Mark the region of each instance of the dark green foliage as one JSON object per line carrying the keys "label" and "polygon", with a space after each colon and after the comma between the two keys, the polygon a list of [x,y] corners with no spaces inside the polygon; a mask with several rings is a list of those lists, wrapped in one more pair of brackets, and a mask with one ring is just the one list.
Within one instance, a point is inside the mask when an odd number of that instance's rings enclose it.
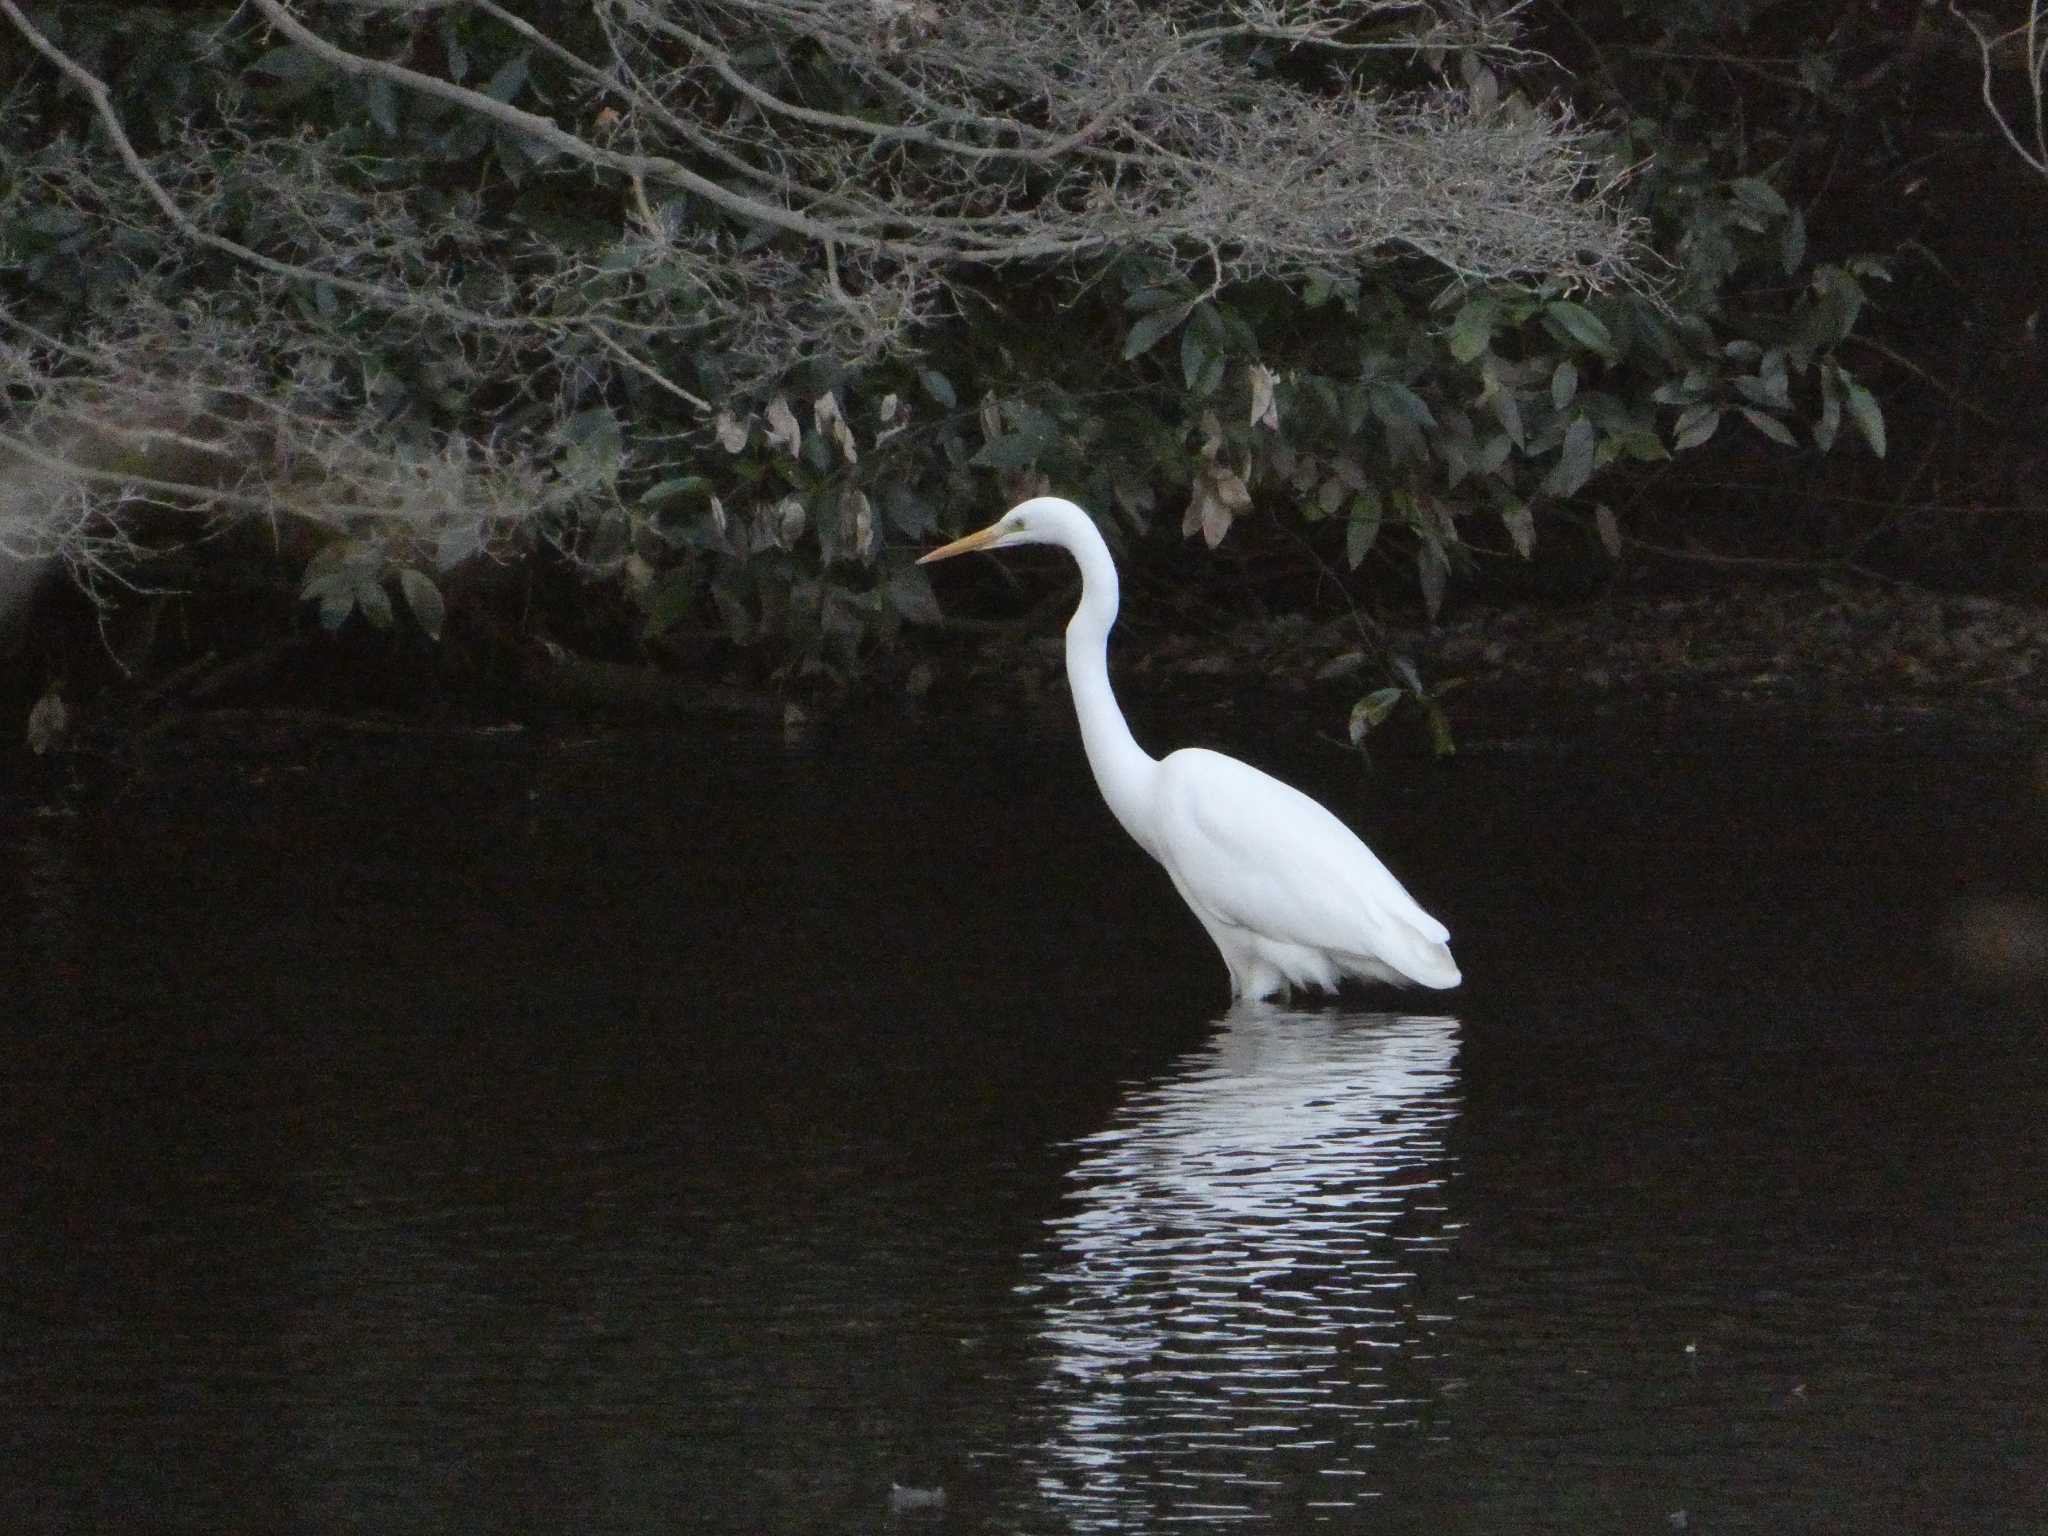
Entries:
{"label": "dark green foliage", "polygon": [[[1468,279],[1412,253],[1306,281],[1204,284],[1153,252],[1117,249],[958,277],[954,307],[896,349],[816,347],[774,362],[708,327],[731,279],[685,259],[680,236],[785,256],[815,278],[824,253],[683,195],[656,196],[456,102],[337,68],[235,9],[74,5],[32,12],[54,42],[105,81],[135,146],[211,234],[316,273],[256,283],[230,253],[176,237],[115,161],[89,104],[6,28],[0,38],[18,79],[0,146],[0,295],[13,322],[58,339],[112,326],[131,300],[279,337],[278,379],[321,365],[320,399],[424,458],[470,443],[530,472],[531,504],[445,518],[399,504],[323,519],[298,549],[297,589],[322,622],[442,629],[447,574],[468,559],[564,555],[588,580],[580,632],[660,654],[749,658],[756,671],[844,678],[873,647],[940,615],[914,553],[1041,486],[1085,502],[1122,537],[1146,532],[1161,513],[1217,545],[1247,518],[1293,526],[1333,566],[1391,573],[1434,614],[1456,582],[1551,551],[1557,525],[1598,533],[1565,541],[1571,559],[1624,547],[1643,488],[1677,456],[1887,454],[1887,422],[1855,344],[1888,266],[1813,212],[1813,169],[1854,89],[1845,79],[1865,38],[1801,43],[1799,110],[1750,120],[1700,76],[1652,57],[1743,38],[1813,8],[1766,4],[1654,6],[1615,3],[1542,39],[1578,64],[1577,77],[1506,82],[1470,66],[1473,101],[1516,114],[1541,90],[1573,91],[1647,240],[1643,279],[1603,290]],[[336,7],[318,14],[324,37],[365,58],[394,60],[605,142],[632,129],[561,55],[472,5],[405,12]],[[761,83],[824,113],[886,113],[888,103],[821,54],[765,48],[735,53]],[[589,7],[557,2],[520,8],[544,39],[588,58],[603,54]],[[432,296],[411,311],[374,302],[382,289]],[[738,96],[695,103],[709,122],[735,110]],[[509,314],[526,328],[495,331],[475,319]]]}

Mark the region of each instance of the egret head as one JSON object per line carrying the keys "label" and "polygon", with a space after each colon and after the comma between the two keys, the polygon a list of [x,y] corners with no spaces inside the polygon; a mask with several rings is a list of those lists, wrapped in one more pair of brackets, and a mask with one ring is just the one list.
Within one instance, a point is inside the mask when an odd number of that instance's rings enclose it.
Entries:
{"label": "egret head", "polygon": [[1033,543],[1058,545],[1070,549],[1076,549],[1077,524],[1093,532],[1092,524],[1083,510],[1070,501],[1055,497],[1034,497],[1018,504],[993,524],[920,556],[918,563],[928,563],[957,555]]}

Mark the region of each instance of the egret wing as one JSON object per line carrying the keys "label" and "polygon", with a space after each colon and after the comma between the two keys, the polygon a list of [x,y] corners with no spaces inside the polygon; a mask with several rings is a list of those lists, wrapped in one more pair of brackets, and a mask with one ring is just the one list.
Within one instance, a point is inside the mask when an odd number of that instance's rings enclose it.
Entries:
{"label": "egret wing", "polygon": [[1162,858],[1172,868],[1189,897],[1223,922],[1272,939],[1345,955],[1397,955],[1411,949],[1418,938],[1428,944],[1445,944],[1448,931],[1416,903],[1387,868],[1343,822],[1309,796],[1234,758],[1200,749],[1184,749],[1163,760],[1158,832]]}

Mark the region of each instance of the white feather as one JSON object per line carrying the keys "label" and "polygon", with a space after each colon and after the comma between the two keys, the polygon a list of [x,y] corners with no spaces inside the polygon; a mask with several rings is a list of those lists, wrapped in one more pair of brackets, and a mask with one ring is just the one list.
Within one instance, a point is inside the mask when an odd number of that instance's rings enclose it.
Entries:
{"label": "white feather", "polygon": [[1161,863],[1220,951],[1230,972],[1234,997],[1263,998],[1300,986],[1333,989],[1346,977],[1448,989],[1461,981],[1444,926],[1424,911],[1364,843],[1337,817],[1301,792],[1236,759],[1204,749],[1183,749],[1156,761],[1135,743],[1109,685],[1105,646],[1119,603],[1117,574],[1107,547],[1086,512],[1062,498],[1040,497],[1021,503],[992,526],[926,554],[925,561],[1021,543],[1052,543],[1071,553],[1082,571],[1082,597],[1067,630],[1067,672],[1088,759],[1105,801],[1130,834]]}

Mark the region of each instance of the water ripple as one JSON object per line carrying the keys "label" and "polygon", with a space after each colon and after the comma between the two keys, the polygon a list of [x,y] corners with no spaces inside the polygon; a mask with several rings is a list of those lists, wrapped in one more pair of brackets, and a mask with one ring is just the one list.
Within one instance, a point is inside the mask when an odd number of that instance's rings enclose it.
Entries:
{"label": "water ripple", "polygon": [[1168,1078],[1132,1089],[1106,1128],[1077,1142],[1067,1210],[1051,1220],[1024,1293],[1036,1309],[1048,1428],[1034,1452],[1036,1498],[1072,1530],[1114,1529],[1133,1520],[1218,1524],[1335,1514],[1371,1497],[1374,1438],[1416,1432],[1448,1371],[1437,1339],[1448,1317],[1419,1299],[1418,1271],[1456,1235],[1444,1198],[1453,1169],[1444,1138],[1459,1109],[1456,1020],[1240,1008]]}

